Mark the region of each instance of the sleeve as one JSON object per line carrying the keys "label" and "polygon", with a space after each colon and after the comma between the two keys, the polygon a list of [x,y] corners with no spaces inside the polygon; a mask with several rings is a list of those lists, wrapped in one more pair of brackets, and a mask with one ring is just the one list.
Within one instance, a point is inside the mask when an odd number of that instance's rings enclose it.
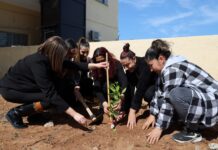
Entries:
{"label": "sleeve", "polygon": [[51,104],[55,105],[59,111],[64,112],[69,106],[65,101],[65,100],[61,98],[59,94],[57,92],[55,88],[54,84],[51,79],[51,75],[49,70],[49,66],[50,66],[47,62],[43,61],[39,61],[37,62],[33,62],[31,65],[31,70],[35,79],[36,84],[39,86],[42,92],[43,93],[44,93],[46,98],[45,100],[49,102]]}
{"label": "sleeve", "polygon": [[144,94],[149,87],[151,79],[152,79],[152,75],[153,75],[150,71],[148,67],[145,67],[140,76],[136,87],[136,91],[133,98],[131,105],[131,109],[132,108],[136,110],[137,110],[141,107],[142,99],[144,95]]}
{"label": "sleeve", "polygon": [[76,69],[84,71],[89,71],[88,67],[88,63],[79,62],[75,62],[70,60],[64,60],[63,64],[63,68],[70,69]]}
{"label": "sleeve", "polygon": [[[163,86],[161,91],[163,91],[160,96],[163,99],[157,99],[163,101],[158,114],[157,119],[156,126],[164,129],[168,128],[170,124],[171,120],[173,116],[173,111],[174,109],[169,100],[169,94],[172,89],[176,87],[180,86],[185,82],[185,78],[183,72],[178,69],[172,67],[168,67],[162,74],[162,78],[160,82],[161,82]],[[153,110],[152,112],[154,112]]]}
{"label": "sleeve", "polygon": [[167,129],[169,127],[171,120],[173,116],[173,112],[174,110],[172,105],[164,99],[163,100],[162,98],[163,102],[160,108],[158,116],[157,116],[156,127],[162,128],[163,129]]}
{"label": "sleeve", "polygon": [[99,98],[101,104],[105,101],[106,101],[105,97],[102,90],[104,88],[102,87],[101,86],[100,81],[96,80],[94,80],[94,90],[95,94],[97,97],[98,98]]}
{"label": "sleeve", "polygon": [[121,86],[121,90],[125,89],[126,87],[127,89],[127,78],[123,69],[122,65],[119,63],[117,65],[117,77],[118,81]]}
{"label": "sleeve", "polygon": [[155,95],[150,104],[150,113],[155,116],[157,116],[159,113],[158,100],[158,90],[157,92],[156,90]]}

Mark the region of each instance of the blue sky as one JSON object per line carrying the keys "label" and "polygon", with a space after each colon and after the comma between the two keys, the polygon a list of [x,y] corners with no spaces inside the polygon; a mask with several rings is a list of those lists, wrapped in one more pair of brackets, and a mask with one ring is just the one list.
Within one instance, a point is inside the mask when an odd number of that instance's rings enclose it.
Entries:
{"label": "blue sky", "polygon": [[122,40],[143,39],[154,38],[181,37],[188,36],[211,35],[218,34],[218,0],[119,0],[119,39]]}

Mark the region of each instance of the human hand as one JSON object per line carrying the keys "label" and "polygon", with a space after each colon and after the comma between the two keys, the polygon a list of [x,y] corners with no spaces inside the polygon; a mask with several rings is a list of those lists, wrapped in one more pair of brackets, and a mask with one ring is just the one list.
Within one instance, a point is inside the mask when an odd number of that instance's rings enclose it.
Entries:
{"label": "human hand", "polygon": [[116,118],[117,123],[118,122],[122,120],[126,115],[126,112],[124,111],[120,111],[117,117]]}
{"label": "human hand", "polygon": [[150,116],[146,118],[145,122],[142,127],[142,129],[147,129],[151,126],[152,127],[154,127],[155,123],[155,116],[153,115],[148,115]]}
{"label": "human hand", "polygon": [[74,119],[80,124],[86,126],[87,124],[87,119],[82,115],[78,113],[75,113],[73,116]]}
{"label": "human hand", "polygon": [[89,69],[98,69],[105,68],[103,69],[109,68],[109,63],[105,62],[102,62],[98,63],[89,63],[88,66]]}
{"label": "human hand", "polygon": [[121,100],[120,102],[116,104],[113,108],[114,110],[119,111],[121,108],[121,102],[122,104]]}
{"label": "human hand", "polygon": [[109,63],[105,62],[99,62],[101,63],[96,63],[96,68],[105,68],[103,69],[109,68]]}
{"label": "human hand", "polygon": [[155,127],[151,132],[146,135],[147,137],[147,142],[150,144],[154,144],[158,142],[160,137],[162,133],[162,129],[158,127]]}
{"label": "human hand", "polygon": [[105,100],[102,105],[103,105],[104,113],[108,114],[109,113],[108,108],[109,107],[107,102]]}
{"label": "human hand", "polygon": [[119,101],[119,103],[117,103],[114,107],[115,110],[120,110],[122,106],[122,105],[124,102],[124,95],[122,93]]}
{"label": "human hand", "polygon": [[134,126],[136,126],[136,110],[135,110],[131,108],[130,109],[128,117],[127,127],[130,129],[133,129]]}

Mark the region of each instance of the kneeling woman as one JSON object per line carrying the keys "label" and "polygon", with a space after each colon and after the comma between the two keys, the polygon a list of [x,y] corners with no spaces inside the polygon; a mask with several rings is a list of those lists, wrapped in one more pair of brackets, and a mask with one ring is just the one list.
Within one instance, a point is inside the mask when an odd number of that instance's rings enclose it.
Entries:
{"label": "kneeling woman", "polygon": [[170,52],[169,46],[155,47],[155,45],[168,45],[167,41],[160,40],[156,40],[152,42],[152,46],[146,51],[145,58],[149,65],[152,72],[153,71],[159,73],[157,88],[155,95],[151,103],[150,110],[150,116],[146,120],[144,124],[143,128],[146,129],[151,125],[156,127],[148,134],[147,141],[152,144],[156,143],[159,139],[162,133],[162,131],[168,128],[171,122],[175,112],[176,112],[179,118],[185,125],[184,131],[173,135],[173,140],[181,143],[188,142],[198,142],[202,140],[202,137],[200,133],[198,133],[199,126],[209,127],[213,126],[217,123],[218,119],[218,82],[212,78],[209,74],[202,69],[196,65],[186,60],[184,57],[171,55],[171,50]]}
{"label": "kneeling woman", "polygon": [[[121,87],[121,92],[127,85],[127,79],[124,72],[123,68],[120,62],[117,60],[115,58],[106,48],[102,47],[101,47],[99,48],[98,48],[94,51],[93,58],[92,58],[94,63],[98,63],[103,62],[106,60],[106,53],[108,53],[109,69],[109,79],[110,83],[117,82],[118,82]],[[106,113],[108,113],[107,91],[106,72],[106,70],[104,69],[95,69],[94,71],[93,69],[94,85],[94,90],[96,95],[99,99],[101,104],[101,108],[103,105],[103,111]],[[120,109],[121,103],[117,106],[117,109]],[[124,99],[124,96],[121,98]]]}
{"label": "kneeling woman", "polygon": [[68,104],[60,95],[57,90],[56,84],[57,76],[61,78],[63,77],[65,72],[63,67],[70,68],[76,68],[74,67],[85,69],[99,67],[105,67],[107,63],[95,64],[77,64],[69,60],[65,60],[67,55],[68,49],[64,41],[59,36],[55,36],[48,39],[39,47],[37,52],[26,57],[17,62],[14,66],[10,68],[8,72],[0,81],[0,93],[6,100],[10,102],[19,103],[24,104],[17,107],[11,109],[6,115],[6,117],[11,124],[16,128],[23,128],[27,127],[23,122],[22,117],[31,115],[49,108],[50,107],[55,107],[58,111],[66,113],[75,119],[78,123],[82,124],[86,124],[86,118],[71,107]]}

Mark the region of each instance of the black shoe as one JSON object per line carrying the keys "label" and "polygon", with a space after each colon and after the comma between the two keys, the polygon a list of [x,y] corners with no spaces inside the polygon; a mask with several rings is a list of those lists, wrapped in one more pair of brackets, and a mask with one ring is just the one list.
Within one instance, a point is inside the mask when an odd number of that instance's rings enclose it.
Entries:
{"label": "black shoe", "polygon": [[27,125],[24,124],[22,118],[23,117],[19,115],[19,111],[18,113],[14,107],[13,109],[12,109],[6,114],[6,118],[11,124],[14,128],[19,128],[19,129],[23,128],[27,128]]}
{"label": "black shoe", "polygon": [[182,131],[182,132],[174,134],[172,137],[173,140],[180,143],[192,142],[194,143],[202,141],[202,137],[200,133],[192,132]]}

